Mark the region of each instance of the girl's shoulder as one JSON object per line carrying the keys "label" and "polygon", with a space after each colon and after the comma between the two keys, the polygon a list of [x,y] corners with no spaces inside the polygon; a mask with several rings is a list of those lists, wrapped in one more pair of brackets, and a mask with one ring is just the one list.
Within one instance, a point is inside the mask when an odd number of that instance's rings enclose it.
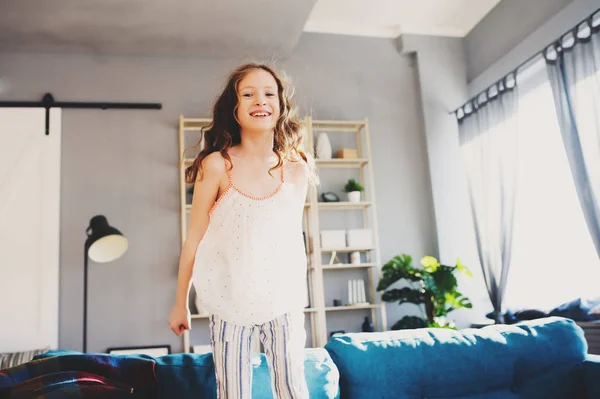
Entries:
{"label": "girl's shoulder", "polygon": [[288,176],[291,176],[293,180],[298,181],[303,181],[307,179],[310,173],[310,167],[307,162],[299,156],[293,157],[289,157],[285,160],[284,165],[287,171],[289,171]]}
{"label": "girl's shoulder", "polygon": [[202,161],[202,166],[206,174],[213,175],[220,175],[226,173],[226,166],[225,159],[219,151],[214,151],[206,156]]}

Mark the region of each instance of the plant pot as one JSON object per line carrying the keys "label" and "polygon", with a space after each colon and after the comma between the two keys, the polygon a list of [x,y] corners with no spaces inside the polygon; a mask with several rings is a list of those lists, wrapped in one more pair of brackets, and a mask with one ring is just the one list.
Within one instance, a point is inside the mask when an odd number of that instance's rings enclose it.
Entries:
{"label": "plant pot", "polygon": [[361,202],[361,191],[353,191],[347,193],[348,197],[348,201],[352,203],[357,203]]}

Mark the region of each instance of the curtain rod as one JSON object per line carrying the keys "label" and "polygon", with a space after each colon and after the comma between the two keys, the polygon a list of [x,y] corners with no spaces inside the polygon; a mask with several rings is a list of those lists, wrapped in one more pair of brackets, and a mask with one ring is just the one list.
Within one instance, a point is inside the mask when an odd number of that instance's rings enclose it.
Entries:
{"label": "curtain rod", "polygon": [[[592,23],[593,16],[597,14],[600,10],[599,8],[585,18],[581,20],[577,23],[571,28],[547,44],[540,50],[536,52],[526,59],[520,63],[514,68],[510,71],[503,75],[507,76],[512,73],[516,76],[517,70],[525,65],[544,52],[546,48],[559,40],[574,29],[575,29],[581,24],[588,20]],[[482,90],[453,111],[450,111],[449,114],[454,114],[461,108],[478,97],[483,93],[486,92],[495,85],[497,84],[500,78],[493,83],[488,86],[483,90]],[[590,23],[590,28],[594,28],[593,27]]]}
{"label": "curtain rod", "polygon": [[115,102],[88,102],[56,101],[51,93],[45,93],[41,101],[0,101],[0,108],[46,108],[46,121],[45,134],[49,136],[49,112],[50,108],[92,109],[99,109],[103,110],[110,109],[138,109],[157,110],[162,109],[162,103],[137,103]]}

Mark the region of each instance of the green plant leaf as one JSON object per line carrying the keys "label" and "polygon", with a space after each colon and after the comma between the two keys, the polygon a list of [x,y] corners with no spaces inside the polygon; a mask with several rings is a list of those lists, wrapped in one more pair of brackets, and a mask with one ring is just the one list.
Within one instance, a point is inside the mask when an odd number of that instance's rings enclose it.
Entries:
{"label": "green plant leaf", "polygon": [[432,277],[435,283],[435,285],[440,292],[440,294],[450,292],[456,288],[457,284],[457,279],[453,274],[451,269],[446,267],[440,267],[436,272],[432,273]]}
{"label": "green plant leaf", "polygon": [[413,289],[408,287],[404,287],[400,289],[392,289],[387,291],[382,294],[382,300],[386,302],[397,302],[400,304],[405,303],[409,303],[420,304],[425,303],[425,290]]}
{"label": "green plant leaf", "polygon": [[461,272],[462,272],[468,276],[471,277],[473,276],[472,272],[463,264],[461,263],[460,258],[457,257],[456,264],[456,269]]}
{"label": "green plant leaf", "polygon": [[412,267],[412,259],[409,255],[403,254],[394,257],[382,266],[382,276],[377,285],[377,291],[383,291],[398,280],[405,279],[412,281],[421,281],[420,271]]}

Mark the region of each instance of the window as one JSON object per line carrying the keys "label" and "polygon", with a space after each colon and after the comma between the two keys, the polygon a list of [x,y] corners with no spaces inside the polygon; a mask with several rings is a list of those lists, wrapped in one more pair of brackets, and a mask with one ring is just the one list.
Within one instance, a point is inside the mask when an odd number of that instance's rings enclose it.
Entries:
{"label": "window", "polygon": [[574,185],[558,125],[551,87],[547,77],[544,60],[540,60],[519,75],[519,97],[520,101],[518,114],[519,132],[518,178],[511,266],[505,293],[505,308],[510,310],[527,309],[549,310],[560,304],[580,297],[587,298],[600,296],[598,285],[600,278],[600,261],[587,228]]}

